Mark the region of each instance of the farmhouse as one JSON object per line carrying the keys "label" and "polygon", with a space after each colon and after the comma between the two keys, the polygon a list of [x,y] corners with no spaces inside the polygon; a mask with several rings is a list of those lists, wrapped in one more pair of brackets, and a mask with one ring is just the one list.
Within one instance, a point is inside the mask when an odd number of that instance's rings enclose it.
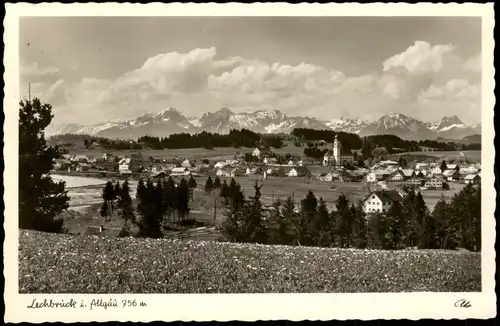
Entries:
{"label": "farmhouse", "polygon": [[78,163],[75,167],[75,171],[82,172],[82,171],[86,171],[90,170],[91,166],[90,164],[82,162],[83,163]]}
{"label": "farmhouse", "polygon": [[474,164],[466,164],[468,165],[464,165],[460,166],[459,173],[462,174],[475,174],[479,171],[478,170]]}
{"label": "farmhouse", "polygon": [[70,160],[73,162],[88,162],[89,160],[89,158],[85,155],[74,155]]}
{"label": "farmhouse", "polygon": [[184,159],[186,160],[182,161],[181,166],[185,168],[190,168],[191,166],[191,164],[189,160],[188,159]]}
{"label": "farmhouse", "polygon": [[377,191],[371,193],[364,201],[364,212],[367,214],[378,212],[387,212],[394,202],[401,202],[403,199],[401,195],[397,191],[391,190],[383,190]]}
{"label": "farmhouse", "polygon": [[447,164],[447,170],[455,170],[457,168],[457,164]]}
{"label": "farmhouse", "polygon": [[427,168],[428,166],[428,164],[426,163],[418,163],[415,165],[415,169],[418,170],[422,170],[423,168]]}
{"label": "farmhouse", "polygon": [[397,170],[389,175],[388,180],[389,181],[402,181],[406,178],[405,177],[403,173],[402,170]]}
{"label": "farmhouse", "polygon": [[470,184],[468,183],[476,184],[480,184],[481,180],[481,177],[479,175],[475,174],[470,174],[466,176],[465,175],[464,182],[466,184]]}
{"label": "farmhouse", "polygon": [[420,150],[424,152],[436,151],[435,150],[435,149],[431,147],[424,146],[420,146]]}
{"label": "farmhouse", "polygon": [[442,173],[441,168],[439,166],[435,166],[430,169],[430,174],[433,175],[441,175]]}
{"label": "farmhouse", "polygon": [[459,172],[453,169],[451,170],[447,170],[442,173],[444,179],[448,181],[455,181],[459,179]]}
{"label": "farmhouse", "polygon": [[310,174],[309,170],[307,168],[303,167],[295,167],[293,168],[292,168],[285,170],[285,174],[290,177],[300,177],[309,176]]}
{"label": "farmhouse", "polygon": [[431,189],[442,189],[443,187],[443,182],[440,178],[436,177],[432,177],[426,181],[424,185],[424,187]]}
{"label": "farmhouse", "polygon": [[416,177],[414,177],[407,179],[405,183],[407,186],[414,187],[418,187],[422,186],[423,182],[424,181],[420,178]]}
{"label": "farmhouse", "polygon": [[185,167],[173,167],[170,174],[173,176],[186,176],[190,175],[190,171],[189,168]]}
{"label": "farmhouse", "polygon": [[401,169],[400,171],[402,172],[404,179],[407,179],[413,177],[415,174],[414,170],[410,169]]}
{"label": "farmhouse", "polygon": [[366,176],[366,180],[368,183],[375,182],[377,181],[376,176],[377,175],[373,172],[369,172]]}
{"label": "farmhouse", "polygon": [[261,151],[257,148],[256,147],[252,153],[253,156],[256,157],[260,157],[261,153]]}
{"label": "farmhouse", "polygon": [[119,161],[118,165],[119,171],[121,173],[132,173],[131,168],[132,162],[131,158],[123,158]]}
{"label": "farmhouse", "polygon": [[64,170],[68,169],[71,165],[71,163],[68,159],[64,159],[65,158],[61,159],[56,159],[54,160],[54,164],[53,168],[56,170]]}
{"label": "farmhouse", "polygon": [[221,169],[226,166],[230,164],[229,162],[225,161],[219,161],[221,162],[217,162],[214,166],[215,169]]}

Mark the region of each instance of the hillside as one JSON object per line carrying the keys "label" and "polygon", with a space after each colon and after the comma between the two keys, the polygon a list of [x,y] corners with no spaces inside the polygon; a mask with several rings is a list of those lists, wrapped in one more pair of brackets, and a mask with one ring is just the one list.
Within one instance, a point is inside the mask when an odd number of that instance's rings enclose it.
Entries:
{"label": "hillside", "polygon": [[415,292],[419,291],[450,292],[481,291],[481,254],[462,251],[418,250],[388,251],[279,246],[191,241],[120,238],[109,238],[94,236],[81,237],[20,230],[19,235],[19,293],[261,293],[268,292],[295,293],[328,292],[332,293],[373,292]]}

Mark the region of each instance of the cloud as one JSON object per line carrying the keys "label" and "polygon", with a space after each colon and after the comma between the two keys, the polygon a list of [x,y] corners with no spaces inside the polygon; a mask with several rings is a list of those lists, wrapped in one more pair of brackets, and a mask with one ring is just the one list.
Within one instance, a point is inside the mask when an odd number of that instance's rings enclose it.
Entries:
{"label": "cloud", "polygon": [[55,74],[59,72],[60,71],[58,68],[54,67],[40,67],[37,62],[34,62],[30,64],[24,63],[26,62],[21,62],[20,67],[20,74],[23,76],[39,76]]}
{"label": "cloud", "polygon": [[454,51],[454,47],[450,44],[446,45],[437,45],[433,46],[426,42],[422,41],[416,41],[413,45],[407,48],[404,52],[395,55],[387,59],[383,63],[383,71],[390,71],[392,68],[403,67],[410,73],[420,73],[439,72],[443,67],[443,63],[445,55]]}
{"label": "cloud", "polygon": [[479,55],[474,56],[467,60],[464,64],[464,69],[468,71],[475,72],[481,72],[482,70],[482,58],[481,54],[477,54]]}
{"label": "cloud", "polygon": [[[402,52],[391,56],[382,62],[382,69],[357,76],[347,76],[341,71],[304,62],[294,65],[278,62],[269,62],[241,57],[218,58],[215,47],[194,49],[186,53],[171,52],[152,56],[136,69],[126,72],[114,79],[97,79],[90,76],[77,82],[71,82],[59,77],[57,68],[41,67],[34,63],[23,68],[24,73],[50,75],[52,79],[32,85],[32,94],[38,94],[52,104],[56,113],[56,120],[85,123],[130,119],[142,114],[174,106],[187,115],[199,115],[208,110],[212,111],[226,105],[235,111],[266,109],[278,109],[290,115],[304,115],[327,119],[343,116],[358,116],[362,118],[376,118],[385,112],[396,111],[426,120],[438,118],[443,114],[437,108],[460,111],[469,110],[480,101],[480,84],[468,78],[477,65],[477,57],[464,60],[456,55],[453,45],[433,45],[419,40]],[[479,115],[477,110],[469,115]]]}

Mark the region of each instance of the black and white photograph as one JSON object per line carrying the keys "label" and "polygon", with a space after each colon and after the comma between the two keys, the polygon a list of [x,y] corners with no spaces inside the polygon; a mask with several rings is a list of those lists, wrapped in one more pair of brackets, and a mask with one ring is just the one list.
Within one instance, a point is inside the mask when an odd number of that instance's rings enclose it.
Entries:
{"label": "black and white photograph", "polygon": [[[343,294],[450,294],[446,307],[458,317],[468,313],[496,312],[495,301],[473,301],[474,296],[493,291],[494,252],[493,95],[493,5],[476,5],[477,15],[469,15],[456,3],[457,16],[436,7],[436,14],[414,15],[410,4],[405,15],[337,15],[316,9],[316,15],[302,15],[296,8],[293,15],[222,14],[225,5],[215,5],[213,14],[179,14],[165,17],[160,9],[146,16],[129,9],[120,15],[120,5],[105,7],[94,15],[65,10],[74,5],[60,5],[42,14],[16,14],[15,43],[7,47],[15,57],[9,71],[16,75],[4,92],[11,100],[5,107],[5,146],[6,172],[14,184],[5,187],[4,205],[11,209],[5,229],[14,243],[11,252],[15,293],[23,296],[30,314],[49,313],[74,301],[75,307],[64,314],[103,312],[121,314],[118,309],[133,305],[136,312],[154,308],[152,302],[133,296],[187,294],[216,301],[212,294],[290,294],[335,294],[340,301]],[[80,305],[79,295],[96,295]],[[156,312],[164,308],[156,301]]]}

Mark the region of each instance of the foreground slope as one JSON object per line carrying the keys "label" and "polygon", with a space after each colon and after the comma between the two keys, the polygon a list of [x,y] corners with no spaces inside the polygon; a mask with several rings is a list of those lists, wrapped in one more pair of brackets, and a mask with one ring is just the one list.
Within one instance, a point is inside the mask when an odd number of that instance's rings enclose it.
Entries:
{"label": "foreground slope", "polygon": [[389,251],[319,248],[185,241],[161,239],[106,238],[94,236],[82,237],[27,231],[19,231],[19,293],[238,293],[289,292],[401,292],[429,291],[436,292],[481,291],[480,254],[460,251],[433,251],[427,250]]}

